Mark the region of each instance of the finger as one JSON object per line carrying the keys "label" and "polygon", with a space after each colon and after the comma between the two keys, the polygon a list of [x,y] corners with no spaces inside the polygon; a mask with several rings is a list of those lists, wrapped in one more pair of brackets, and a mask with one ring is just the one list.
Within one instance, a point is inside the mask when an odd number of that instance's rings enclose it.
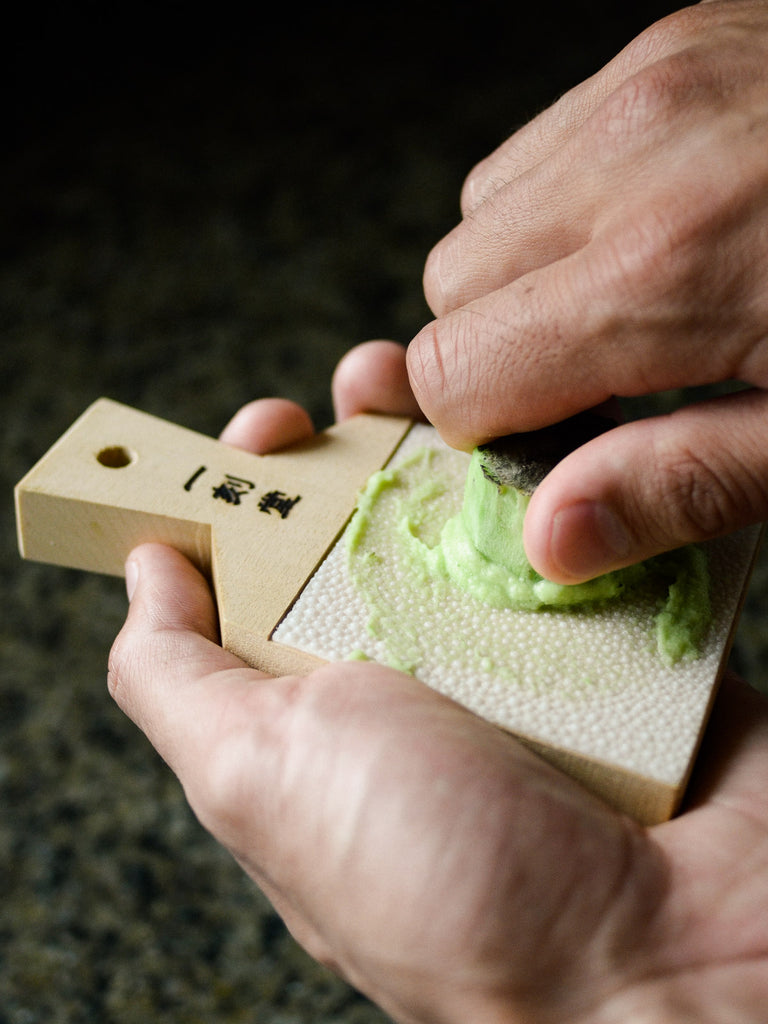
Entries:
{"label": "finger", "polygon": [[586,244],[593,229],[597,206],[606,203],[605,177],[610,173],[605,163],[583,158],[576,152],[583,140],[578,139],[552,155],[550,159],[518,177],[480,205],[430,251],[425,264],[423,286],[428,305],[436,316],[442,316],[502,287],[529,272],[565,257]]}
{"label": "finger", "polygon": [[529,560],[541,575],[560,583],[572,584],[687,544],[707,540],[768,517],[768,393],[752,390],[686,407],[670,415],[626,424],[606,433],[568,456],[549,473],[532,497],[525,519],[524,541]]}
{"label": "finger", "polygon": [[149,544],[138,547],[129,557],[125,573],[132,601],[125,625],[114,643],[109,662],[108,685],[113,698],[146,736],[183,782],[193,777],[213,734],[232,703],[224,694],[245,682],[243,672],[251,679],[260,675],[246,668],[241,661],[218,645],[216,609],[208,585],[201,575],[178,551],[159,545]]}
{"label": "finger", "polygon": [[[719,166],[713,166],[686,192],[665,194],[663,187],[625,206],[625,217],[598,233],[583,249],[536,270],[424,327],[409,346],[407,361],[411,385],[420,407],[450,445],[465,449],[508,433],[537,429],[606,400],[612,394],[627,397],[733,379],[764,387],[768,381],[768,362],[763,342],[768,303],[756,255],[766,251],[761,191],[750,172],[763,157],[751,143],[740,152],[742,175],[735,195],[716,203],[713,189],[727,190],[729,177],[717,183]],[[732,221],[723,235],[721,218],[726,215]],[[716,261],[706,254],[717,251]]]}
{"label": "finger", "polygon": [[[523,275],[568,256],[585,246],[596,231],[596,222],[611,212],[617,193],[622,214],[626,203],[621,195],[653,153],[659,134],[666,145],[668,130],[655,120],[648,101],[642,131],[628,110],[640,88],[636,83],[624,83],[581,125],[581,131],[564,133],[557,146],[525,170],[516,167],[505,181],[496,177],[494,190],[465,214],[464,219],[434,247],[427,257],[423,278],[425,297],[435,316],[442,316],[500,288]],[[631,131],[618,128],[624,121]],[[637,194],[638,184],[635,180],[633,190]]]}
{"label": "finger", "polygon": [[510,433],[535,430],[608,400],[613,395],[634,393],[620,386],[629,377],[629,366],[614,321],[602,315],[611,308],[608,296],[612,281],[597,289],[589,259],[572,257],[533,272],[499,290],[425,326],[412,341],[407,353],[408,376],[420,407],[448,444],[465,450]]}
{"label": "finger", "polygon": [[346,353],[336,368],[332,382],[333,401],[337,420],[341,421],[361,412],[373,412],[417,418],[423,418],[410,386],[406,365],[405,348],[394,341],[375,340],[360,344]]}
{"label": "finger", "polygon": [[238,411],[221,433],[220,439],[229,444],[259,454],[266,454],[308,439],[314,435],[314,428],[308,413],[298,404],[282,398],[266,398],[251,402]]}
{"label": "finger", "polygon": [[491,153],[472,168],[463,184],[460,200],[462,217],[470,217],[486,202],[516,179],[531,172],[535,167],[550,157],[575,134],[613,86],[612,63],[602,71],[574,87],[543,111],[522,126]]}
{"label": "finger", "polygon": [[470,172],[462,189],[461,206],[463,216],[471,215],[479,206],[514,179],[529,172],[538,164],[546,160],[576,134],[612,92],[650,65],[711,35],[713,27],[730,16],[721,3],[714,3],[710,10],[703,10],[701,5],[674,12],[645,29],[600,70],[574,87],[516,132]]}
{"label": "finger", "polygon": [[[620,82],[600,100],[576,132],[568,133],[544,159],[508,180],[469,213],[429,254],[424,273],[424,291],[431,309],[438,317],[498,289],[529,272],[577,252],[591,240],[630,223],[640,214],[646,222],[652,210],[661,218],[667,210],[677,210],[681,229],[691,225],[690,210],[703,222],[724,204],[722,181],[730,182],[735,196],[746,169],[736,156],[731,166],[728,154],[735,154],[743,137],[721,105],[723,68],[707,54],[668,55]],[[764,160],[763,140],[759,146],[742,145],[743,160]],[[670,244],[678,243],[682,231],[671,221]]]}

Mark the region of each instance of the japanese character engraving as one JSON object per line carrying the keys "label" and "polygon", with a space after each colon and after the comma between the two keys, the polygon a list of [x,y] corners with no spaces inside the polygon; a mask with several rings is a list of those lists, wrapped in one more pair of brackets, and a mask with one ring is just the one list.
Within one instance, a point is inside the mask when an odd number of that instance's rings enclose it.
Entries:
{"label": "japanese character engraving", "polygon": [[256,486],[253,482],[227,474],[223,483],[213,488],[213,497],[221,499],[230,504],[239,505],[242,497]]}
{"label": "japanese character engraving", "polygon": [[[211,488],[213,498],[234,506],[240,505],[243,497],[255,489],[255,482],[226,473],[223,482]],[[301,494],[291,498],[283,492],[275,489],[264,493],[259,500],[257,508],[268,515],[275,511],[282,519],[286,519],[293,508],[301,499]],[[186,491],[190,492],[201,476],[207,472],[207,466],[201,465],[189,478],[183,486]]]}
{"label": "japanese character engraving", "polygon": [[202,474],[206,472],[206,466],[200,466],[192,475],[184,485],[184,490],[189,492],[196,481]]}
{"label": "japanese character engraving", "polygon": [[300,495],[293,498],[288,498],[282,491],[274,490],[263,495],[260,500],[258,507],[260,511],[270,514],[273,510],[277,512],[282,519],[286,519],[292,509],[301,499]]}

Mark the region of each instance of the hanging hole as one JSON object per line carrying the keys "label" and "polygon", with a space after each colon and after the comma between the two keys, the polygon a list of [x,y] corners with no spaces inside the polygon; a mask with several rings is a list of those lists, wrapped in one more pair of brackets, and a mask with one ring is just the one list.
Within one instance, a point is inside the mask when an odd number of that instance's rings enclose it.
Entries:
{"label": "hanging hole", "polygon": [[132,451],[122,446],[111,446],[103,449],[96,455],[97,461],[102,465],[108,468],[123,468],[129,465],[135,460],[136,456]]}

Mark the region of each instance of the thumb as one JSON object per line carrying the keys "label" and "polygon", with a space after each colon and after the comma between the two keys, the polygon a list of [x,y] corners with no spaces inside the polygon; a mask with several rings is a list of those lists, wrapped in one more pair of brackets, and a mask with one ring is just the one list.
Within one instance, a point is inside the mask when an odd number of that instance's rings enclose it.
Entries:
{"label": "thumb", "polygon": [[524,542],[529,561],[544,577],[563,584],[576,583],[689,543],[710,539],[768,518],[768,394],[754,389],[685,407],[671,414],[621,425],[573,452],[553,469],[532,496],[525,521]]}
{"label": "thumb", "polygon": [[205,578],[177,551],[157,544],[144,544],[131,552],[125,569],[131,605],[125,624],[114,643],[109,657],[108,684],[113,699],[143,732],[182,780],[212,733],[212,723],[222,716],[222,699],[222,679],[233,679],[244,672],[257,677],[236,657],[218,646],[216,608]]}

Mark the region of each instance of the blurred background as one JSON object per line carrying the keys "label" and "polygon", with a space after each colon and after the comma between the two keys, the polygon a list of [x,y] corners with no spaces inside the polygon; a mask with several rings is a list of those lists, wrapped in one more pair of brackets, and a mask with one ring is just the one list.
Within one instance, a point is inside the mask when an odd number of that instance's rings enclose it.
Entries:
{"label": "blurred background", "polygon": [[[457,221],[460,184],[470,167],[561,92],[594,72],[641,29],[676,5],[558,4],[448,3],[286,5],[265,15],[220,4],[151,3],[59,5],[9,17],[5,24],[0,179],[0,387],[2,391],[2,616],[0,626],[0,1024],[99,1024],[382,1023],[381,1012],[299,951],[265,900],[193,818],[172,775],[107,697],[106,656],[127,608],[122,582],[19,561],[14,532],[12,486],[91,402],[103,394],[204,433],[216,435],[237,407],[256,396],[283,395],[305,404],[321,429],[332,421],[328,387],[334,366],[346,349],[369,337],[391,337],[406,343],[429,317],[420,288],[426,252]],[[767,574],[761,560],[733,655],[734,665],[765,687],[761,613]]]}

